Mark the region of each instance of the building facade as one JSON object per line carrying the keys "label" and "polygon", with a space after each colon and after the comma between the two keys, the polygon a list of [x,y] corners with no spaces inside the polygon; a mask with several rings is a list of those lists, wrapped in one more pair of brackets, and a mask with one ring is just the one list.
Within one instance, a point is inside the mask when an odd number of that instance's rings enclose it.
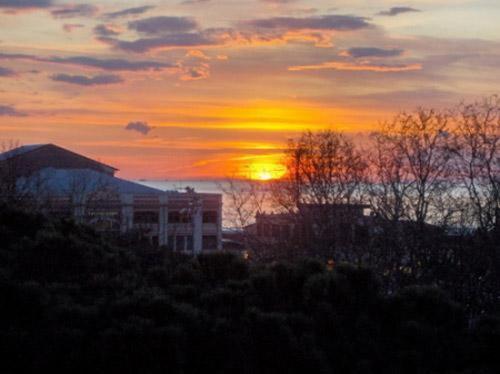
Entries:
{"label": "building facade", "polygon": [[197,193],[192,189],[188,189],[184,192],[174,191],[164,191],[115,177],[117,169],[52,144],[43,144],[19,147],[0,155],[0,174],[5,181],[15,179],[17,192],[36,201],[39,206],[48,213],[62,217],[73,217],[77,222],[90,224],[97,230],[122,235],[137,234],[146,239],[155,246],[167,247],[174,251],[194,254],[220,250],[222,245],[222,194]]}
{"label": "building facade", "polygon": [[255,223],[247,227],[247,232],[255,236],[265,243],[282,243],[287,241],[310,240],[321,238],[339,247],[362,242],[367,239],[369,233],[374,227],[374,218],[370,213],[369,206],[362,204],[301,204],[295,213],[260,213],[256,215]]}

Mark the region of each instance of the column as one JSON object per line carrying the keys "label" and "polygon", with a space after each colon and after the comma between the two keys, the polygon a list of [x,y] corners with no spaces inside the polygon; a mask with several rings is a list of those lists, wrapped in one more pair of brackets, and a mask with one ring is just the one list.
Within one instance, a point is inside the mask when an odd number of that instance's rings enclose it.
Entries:
{"label": "column", "polygon": [[159,247],[168,245],[168,205],[167,207],[168,201],[168,196],[166,193],[159,196],[159,216],[158,237]]}
{"label": "column", "polygon": [[202,204],[201,199],[197,195],[193,200],[193,216],[192,220],[193,226],[193,253],[196,255],[201,253],[203,248],[203,225]]}
{"label": "column", "polygon": [[222,203],[222,197],[221,195],[220,200],[220,201],[218,205],[217,216],[217,250],[220,251],[223,249],[222,246]]}
{"label": "column", "polygon": [[121,204],[121,233],[125,233],[133,228],[133,206],[134,198],[132,194],[120,194]]}

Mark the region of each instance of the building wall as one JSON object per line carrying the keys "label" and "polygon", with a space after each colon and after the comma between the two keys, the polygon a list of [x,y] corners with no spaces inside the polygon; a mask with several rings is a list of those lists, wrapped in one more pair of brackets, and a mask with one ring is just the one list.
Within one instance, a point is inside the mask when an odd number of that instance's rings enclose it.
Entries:
{"label": "building wall", "polygon": [[151,242],[160,246],[166,246],[175,251],[198,254],[204,251],[222,250],[222,196],[217,194],[195,194],[181,193],[167,194],[156,196],[124,196],[124,213],[128,216],[122,219],[124,226],[122,232],[133,230],[131,229],[142,231],[150,238]]}
{"label": "building wall", "polygon": [[164,246],[176,251],[197,254],[207,251],[222,250],[222,197],[218,194],[193,194],[189,196],[185,193],[166,193],[154,195],[142,195],[122,194],[110,199],[83,203],[75,203],[68,197],[60,197],[53,199],[46,209],[54,214],[62,216],[73,216],[77,222],[90,224],[100,231],[124,234],[131,232],[137,232],[147,238],[153,245]]}

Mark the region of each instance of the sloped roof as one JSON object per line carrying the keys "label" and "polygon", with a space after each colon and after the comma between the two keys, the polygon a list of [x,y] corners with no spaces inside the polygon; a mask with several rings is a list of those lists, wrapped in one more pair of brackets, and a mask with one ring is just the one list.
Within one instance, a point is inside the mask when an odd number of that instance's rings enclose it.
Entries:
{"label": "sloped roof", "polygon": [[0,160],[6,160],[15,156],[21,155],[27,153],[45,146],[50,145],[48,144],[33,144],[31,145],[26,145],[18,147],[2,153],[0,153]]}
{"label": "sloped roof", "polygon": [[67,195],[72,193],[76,189],[80,192],[89,193],[97,190],[100,188],[110,188],[121,194],[152,194],[156,195],[163,194],[163,191],[102,173],[89,169],[64,169],[46,168],[41,170],[35,175],[19,180],[19,184],[24,188],[35,191],[40,187],[50,193],[58,195]]}
{"label": "sloped roof", "polygon": [[98,164],[110,169],[117,171],[118,169],[112,166],[108,165],[104,163],[90,158],[72,151],[51,143],[47,143],[43,144],[24,145],[0,154],[0,160],[5,160],[22,155],[26,154],[44,147],[51,147],[67,153],[80,158],[85,159],[93,163]]}

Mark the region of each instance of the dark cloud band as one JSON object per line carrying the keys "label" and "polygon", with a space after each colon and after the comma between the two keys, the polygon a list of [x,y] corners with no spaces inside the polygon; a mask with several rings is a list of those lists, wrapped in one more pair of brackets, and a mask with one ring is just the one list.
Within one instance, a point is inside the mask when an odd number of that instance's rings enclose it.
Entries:
{"label": "dark cloud band", "polygon": [[132,41],[128,41],[111,38],[100,38],[100,40],[111,45],[115,48],[130,52],[142,53],[152,49],[163,48],[186,47],[198,47],[215,45],[219,42],[215,39],[200,33],[183,33],[181,34],[173,34],[152,38],[143,38]]}
{"label": "dark cloud band", "polygon": [[11,77],[16,75],[14,71],[10,69],[6,68],[0,66],[0,77]]}
{"label": "dark cloud band", "polygon": [[385,49],[373,47],[354,47],[356,48],[351,48],[343,52],[345,55],[356,58],[377,57],[382,57],[380,58],[389,57],[396,57],[401,56],[405,51],[401,49]]}
{"label": "dark cloud band", "polygon": [[1,105],[0,103],[0,116],[19,117],[23,117],[27,116],[27,114],[23,112],[18,111],[15,107],[8,105]]}
{"label": "dark cloud band", "polygon": [[159,70],[176,67],[176,65],[174,64],[143,60],[141,61],[134,61],[122,59],[100,59],[84,56],[60,57],[55,56],[47,57],[43,57],[25,54],[18,54],[0,53],[0,59],[8,60],[19,59],[58,64],[84,66],[97,68],[105,70],[116,71],[134,71],[155,70]]}
{"label": "dark cloud band", "polygon": [[188,32],[197,28],[199,26],[193,18],[182,17],[158,16],[129,22],[127,27],[130,29],[144,34],[153,35],[160,35],[164,33],[181,33]]}
{"label": "dark cloud band", "polygon": [[15,8],[19,9],[28,8],[45,8],[49,7],[53,4],[53,0],[0,0],[0,8]]}
{"label": "dark cloud band", "polygon": [[55,9],[51,11],[52,16],[56,18],[67,18],[86,17],[90,17],[98,13],[98,9],[96,6],[88,4],[78,4],[76,5],[68,5]]}
{"label": "dark cloud band", "polygon": [[98,75],[90,77],[82,75],[57,74],[50,77],[54,81],[61,82],[83,86],[93,86],[115,84],[124,82],[120,76],[112,74],[106,74]]}
{"label": "dark cloud band", "polygon": [[138,6],[140,7],[127,8],[119,11],[106,13],[105,12],[104,17],[112,19],[117,18],[136,15],[142,14],[150,10],[156,8],[153,6]]}
{"label": "dark cloud band", "polygon": [[263,19],[257,19],[244,22],[244,24],[253,27],[263,29],[276,29],[299,30],[309,29],[310,30],[326,30],[345,31],[362,29],[371,26],[366,17],[363,17],[347,15],[324,15],[326,16],[300,18],[290,17],[279,17]]}
{"label": "dark cloud band", "polygon": [[393,7],[388,10],[379,12],[378,15],[387,16],[396,16],[400,14],[414,12],[420,12],[420,10],[414,8],[408,7]]}

